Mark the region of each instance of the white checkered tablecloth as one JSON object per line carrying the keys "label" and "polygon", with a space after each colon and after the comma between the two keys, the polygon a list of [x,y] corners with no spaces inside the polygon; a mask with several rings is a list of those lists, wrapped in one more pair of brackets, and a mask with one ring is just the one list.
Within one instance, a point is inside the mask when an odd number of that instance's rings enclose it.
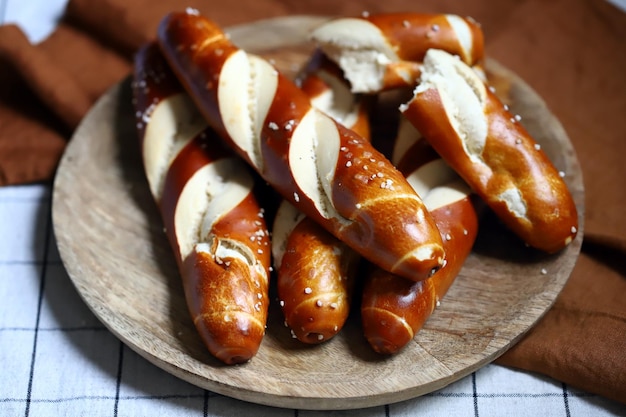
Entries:
{"label": "white checkered tablecloth", "polygon": [[[473,416],[557,416],[561,417],[626,416],[626,409],[621,405],[541,376],[490,365],[441,390],[413,400],[361,410],[326,412],[273,408],[244,402],[206,391],[180,380],[151,364],[132,351],[112,335],[87,308],[73,286],[60,260],[51,224],[51,187],[42,185],[0,187],[0,337],[0,416],[253,416],[257,417],[304,416]],[[61,14],[65,1],[0,0],[0,22],[20,22],[33,41],[41,40],[53,28],[55,19]]]}

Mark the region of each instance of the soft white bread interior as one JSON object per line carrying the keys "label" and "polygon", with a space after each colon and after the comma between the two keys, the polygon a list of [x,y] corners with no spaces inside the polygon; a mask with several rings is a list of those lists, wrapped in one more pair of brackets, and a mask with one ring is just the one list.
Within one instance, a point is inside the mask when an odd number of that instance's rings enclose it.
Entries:
{"label": "soft white bread interior", "polygon": [[311,35],[312,40],[316,42],[328,57],[338,64],[344,72],[352,87],[352,92],[361,92],[380,91],[384,85],[384,79],[387,63],[400,61],[393,48],[379,28],[366,20],[355,18],[345,18],[331,21],[315,29]]}
{"label": "soft white bread interior", "polygon": [[207,123],[199,113],[194,103],[187,94],[179,93],[162,100],[154,104],[143,113],[143,119],[149,121],[146,125],[143,141],[144,168],[151,192],[158,202],[162,197],[164,179],[171,162],[181,149],[198,134],[207,127]]}
{"label": "soft white bread interior", "polygon": [[452,125],[462,142],[463,147],[468,156],[476,162],[480,162],[487,137],[487,119],[484,111],[486,100],[486,88],[484,83],[476,73],[471,68],[456,57],[442,50],[431,49],[426,53],[420,82],[414,92],[415,96],[429,89],[437,90],[442,100],[446,112]]}

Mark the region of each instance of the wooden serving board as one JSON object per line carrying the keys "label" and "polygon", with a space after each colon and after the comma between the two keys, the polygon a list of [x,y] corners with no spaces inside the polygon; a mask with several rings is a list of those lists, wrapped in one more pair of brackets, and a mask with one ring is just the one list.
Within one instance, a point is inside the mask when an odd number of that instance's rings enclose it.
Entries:
{"label": "wooden serving board", "polygon": [[[452,383],[495,359],[517,340],[549,309],[571,273],[581,247],[584,194],[580,168],[571,144],[562,127],[540,99],[522,80],[492,60],[486,64],[491,83],[539,142],[565,177],[579,209],[580,231],[575,241],[560,254],[548,256],[527,248],[502,227],[490,213],[484,214],[475,248],[450,291],[414,341],[393,358],[375,355],[363,338],[357,312],[351,316],[344,330],[335,339],[318,346],[303,346],[291,338],[275,302],[271,305],[267,333],[258,355],[249,363],[237,366],[223,366],[205,350],[188,315],[179,274],[144,176],[136,132],[129,80],[115,86],[101,98],[79,126],[62,159],[54,185],[53,222],[60,253],[68,273],[86,304],[118,338],[152,363],[189,382],[221,394],[266,405],[306,409],[352,409],[395,402],[428,393]],[[324,18],[303,16],[273,19],[232,28],[228,31],[237,45],[270,58],[288,75],[293,75],[312,51],[306,34]]]}

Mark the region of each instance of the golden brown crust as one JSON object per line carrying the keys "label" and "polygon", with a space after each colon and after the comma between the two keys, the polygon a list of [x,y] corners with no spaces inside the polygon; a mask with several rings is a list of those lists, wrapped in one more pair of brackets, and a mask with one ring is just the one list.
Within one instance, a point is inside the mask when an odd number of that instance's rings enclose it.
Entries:
{"label": "golden brown crust", "polygon": [[185,294],[194,323],[203,341],[211,353],[226,364],[242,363],[248,361],[257,353],[264,335],[269,301],[267,279],[250,268],[247,264],[236,258],[232,259],[225,258],[216,263],[215,257],[205,252],[193,252],[184,262],[182,270]]}
{"label": "golden brown crust", "polygon": [[291,328],[293,336],[305,343],[314,344],[328,340],[339,332],[347,319],[350,308],[350,299],[354,285],[356,268],[359,257],[355,252],[331,235],[310,219],[306,218],[297,224],[288,237],[277,280],[277,291],[285,318],[285,324]]}
{"label": "golden brown crust", "polygon": [[[207,19],[199,19],[197,15],[186,13],[174,13],[163,18],[158,30],[158,43],[169,65],[179,80],[197,103],[202,113],[210,112],[211,127],[222,136],[227,136],[216,105],[217,99],[217,84],[219,80],[219,73],[226,59],[238,50],[227,38],[220,28]],[[196,79],[205,81],[200,85],[190,81]]]}

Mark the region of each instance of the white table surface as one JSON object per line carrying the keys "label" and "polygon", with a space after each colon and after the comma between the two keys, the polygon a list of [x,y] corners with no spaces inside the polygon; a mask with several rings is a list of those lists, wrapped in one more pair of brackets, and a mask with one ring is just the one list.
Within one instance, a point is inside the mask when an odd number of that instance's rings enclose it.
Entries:
{"label": "white table surface", "polygon": [[[245,416],[249,415],[274,417],[281,416],[447,416],[561,416],[565,417],[608,416],[626,416],[626,407],[543,376],[491,364],[439,391],[409,401],[365,409],[327,412],[273,408],[244,402],[206,391],[182,381],[149,363],[116,339],[88,309],[71,283],[59,256],[51,224],[51,187],[36,185],[0,187],[0,317],[0,416]],[[63,11],[67,0],[0,0],[0,23],[18,23],[34,43],[42,40],[54,29],[56,21]],[[626,9],[626,0],[612,1]]]}

